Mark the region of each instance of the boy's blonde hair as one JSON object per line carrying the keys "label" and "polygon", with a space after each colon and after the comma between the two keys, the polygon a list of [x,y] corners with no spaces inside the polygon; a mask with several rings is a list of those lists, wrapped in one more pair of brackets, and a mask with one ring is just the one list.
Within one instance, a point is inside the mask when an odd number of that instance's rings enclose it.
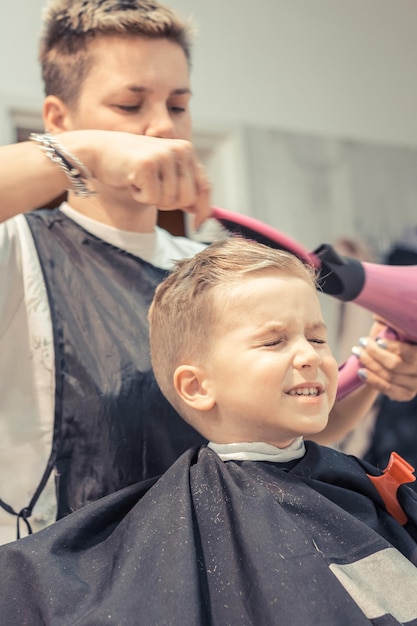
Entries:
{"label": "boy's blonde hair", "polygon": [[54,95],[70,106],[76,103],[82,84],[92,64],[92,58],[88,44],[96,37],[110,35],[156,38],[164,38],[178,44],[183,50],[190,66],[191,48],[193,36],[193,28],[190,21],[184,20],[169,8],[153,0],[50,0],[44,9],[43,24],[39,48],[39,56],[46,95]]}
{"label": "boy's blonde hair", "polygon": [[210,348],[210,339],[217,325],[222,323],[222,305],[227,306],[230,296],[230,288],[237,284],[249,274],[269,270],[277,270],[286,276],[302,279],[316,289],[316,278],[314,269],[306,265],[294,255],[285,251],[273,249],[265,245],[237,237],[232,237],[212,244],[191,259],[178,261],[169,276],[157,287],[149,313],[151,358],[154,372],[158,383],[163,393],[180,414],[184,415],[184,408],[173,386],[174,372],[179,365],[187,363],[196,364],[204,364],[204,358]]}

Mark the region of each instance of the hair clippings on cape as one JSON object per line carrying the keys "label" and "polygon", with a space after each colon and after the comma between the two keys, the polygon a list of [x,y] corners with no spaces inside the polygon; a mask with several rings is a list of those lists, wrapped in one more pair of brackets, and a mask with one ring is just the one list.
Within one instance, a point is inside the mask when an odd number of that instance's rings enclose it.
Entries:
{"label": "hair clippings on cape", "polygon": [[70,183],[70,188],[76,196],[86,198],[97,193],[87,187],[86,181],[93,177],[86,166],[66,148],[50,133],[47,132],[43,134],[31,133],[30,139],[39,145],[41,149],[48,158],[59,167],[61,171],[65,174]]}

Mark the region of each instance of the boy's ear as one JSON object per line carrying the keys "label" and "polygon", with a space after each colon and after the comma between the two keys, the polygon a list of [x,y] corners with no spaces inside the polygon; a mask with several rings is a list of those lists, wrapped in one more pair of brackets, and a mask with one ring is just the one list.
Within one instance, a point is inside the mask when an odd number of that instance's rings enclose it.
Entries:
{"label": "boy's ear", "polygon": [[43,106],[43,113],[44,127],[48,132],[55,133],[71,130],[70,117],[69,110],[66,104],[59,98],[56,96],[50,95],[45,98]]}
{"label": "boy's ear", "polygon": [[214,406],[215,401],[207,384],[203,370],[199,367],[188,365],[181,365],[175,370],[174,377],[174,386],[181,399],[189,406],[197,410],[204,411],[210,410]]}

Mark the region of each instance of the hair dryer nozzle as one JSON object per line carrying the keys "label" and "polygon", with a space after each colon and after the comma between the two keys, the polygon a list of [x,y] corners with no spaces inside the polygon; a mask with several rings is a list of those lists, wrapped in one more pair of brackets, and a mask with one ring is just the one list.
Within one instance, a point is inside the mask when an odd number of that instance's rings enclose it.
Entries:
{"label": "hair dryer nozzle", "polygon": [[417,342],[417,266],[390,266],[363,262],[347,257],[340,257],[331,246],[323,245],[315,253],[321,261],[320,276],[320,282],[323,292],[344,301],[352,301],[379,316],[392,328],[396,331],[400,338],[406,341]]}
{"label": "hair dryer nozzle", "polygon": [[330,295],[342,301],[353,301],[361,292],[365,282],[365,274],[363,266],[360,262],[353,258],[340,256],[330,244],[322,244],[315,252],[321,263],[319,274],[319,283],[322,290],[325,294]]}

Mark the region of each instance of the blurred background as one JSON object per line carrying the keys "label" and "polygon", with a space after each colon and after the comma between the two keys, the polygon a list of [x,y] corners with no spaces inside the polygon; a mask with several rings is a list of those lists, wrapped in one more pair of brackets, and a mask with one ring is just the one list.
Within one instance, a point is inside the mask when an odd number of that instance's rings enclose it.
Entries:
{"label": "blurred background", "polygon": [[[192,74],[195,143],[209,171],[214,187],[214,204],[266,221],[312,250],[324,242],[333,243],[341,237],[360,238],[378,261],[384,257],[394,241],[417,223],[417,82],[416,78],[417,42],[417,2],[413,0],[242,0],[170,0],[166,3],[184,15],[192,15],[198,28]],[[24,138],[29,130],[42,129],[40,114],[43,94],[37,59],[37,45],[43,0],[2,1],[0,5],[0,144]],[[332,304],[325,305],[327,320],[339,314]]]}

